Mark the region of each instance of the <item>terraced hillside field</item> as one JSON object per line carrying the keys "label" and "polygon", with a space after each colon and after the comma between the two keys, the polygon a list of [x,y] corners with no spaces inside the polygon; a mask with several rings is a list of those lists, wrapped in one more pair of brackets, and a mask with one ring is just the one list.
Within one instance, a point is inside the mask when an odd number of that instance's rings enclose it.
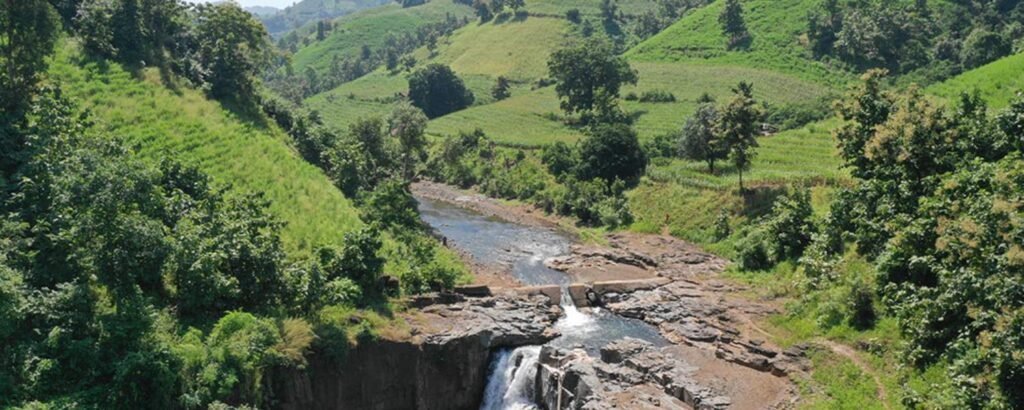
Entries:
{"label": "terraced hillside field", "polygon": [[218,183],[231,186],[233,193],[264,192],[271,203],[271,212],[286,223],[282,236],[287,251],[305,253],[321,244],[340,244],[344,233],[362,224],[353,206],[319,169],[303,160],[289,145],[289,137],[267,119],[241,117],[198,91],[182,87],[168,88],[162,84],[158,73],[151,68],[135,75],[114,63],[97,63],[84,60],[74,45],[67,45],[58,51],[51,64],[50,77],[91,112],[96,128],[102,135],[122,138],[137,149],[141,156],[154,162],[172,158],[199,167]]}
{"label": "terraced hillside field", "polygon": [[417,29],[426,25],[443,21],[448,16],[459,19],[472,16],[473,12],[470,7],[445,0],[435,0],[422,5],[406,8],[394,3],[388,4],[341,17],[334,21],[334,27],[330,34],[323,41],[315,41],[299,50],[292,58],[296,72],[300,72],[310,65],[320,72],[327,70],[334,57],[344,59],[359,54],[364,44],[372,50],[376,50],[383,46],[389,36],[399,37],[408,33],[415,34]]}

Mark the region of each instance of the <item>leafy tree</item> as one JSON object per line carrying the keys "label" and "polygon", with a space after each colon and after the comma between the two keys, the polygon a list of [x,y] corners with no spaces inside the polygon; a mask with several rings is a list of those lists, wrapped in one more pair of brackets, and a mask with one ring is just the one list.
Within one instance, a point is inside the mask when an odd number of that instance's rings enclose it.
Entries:
{"label": "leafy tree", "polygon": [[975,68],[995,60],[1011,53],[1012,49],[1012,43],[1000,33],[989,31],[983,28],[977,28],[970,33],[966,38],[961,48],[960,58],[962,66],[966,69]]}
{"label": "leafy tree", "polygon": [[494,15],[490,7],[487,2],[480,0],[474,0],[474,4],[473,6],[476,14],[480,20],[481,24],[487,22],[493,19]]}
{"label": "leafy tree", "polygon": [[573,171],[578,163],[577,153],[574,149],[563,142],[558,141],[553,144],[547,145],[543,148],[541,156],[542,163],[546,165],[550,173],[559,179]]}
{"label": "leafy tree", "polygon": [[397,179],[390,179],[379,184],[376,189],[366,194],[361,199],[364,216],[368,222],[377,223],[382,227],[395,230],[418,227],[420,223],[416,200],[412,196],[408,189],[407,183]]}
{"label": "leafy tree", "polygon": [[396,107],[389,118],[388,123],[392,136],[396,137],[399,145],[399,157],[402,168],[402,175],[407,179],[412,179],[416,163],[422,160],[426,154],[425,148],[426,144],[425,131],[428,118],[420,109],[408,104],[404,104]]}
{"label": "leafy tree", "polygon": [[818,231],[812,220],[813,214],[810,196],[810,191],[806,189],[798,189],[777,199],[773,205],[770,217],[764,224],[764,228],[770,240],[772,254],[775,260],[797,259],[802,256],[803,252],[811,242],[812,236]]}
{"label": "leafy tree", "polygon": [[514,12],[518,12],[521,8],[525,7],[525,0],[507,0],[508,2],[507,6]]}
{"label": "leafy tree", "polygon": [[196,38],[198,43],[200,65],[204,68],[202,79],[209,84],[211,95],[220,98],[232,98],[243,102],[250,101],[255,95],[256,74],[262,70],[267,62],[269,44],[267,34],[262,24],[232,1],[214,4],[204,4],[197,6]]}
{"label": "leafy tree", "polygon": [[493,87],[491,92],[493,97],[497,100],[503,100],[511,96],[510,89],[510,84],[507,78],[503,76],[499,76],[496,81],[495,86]]}
{"label": "leafy tree", "polygon": [[743,171],[749,168],[756,153],[752,150],[758,146],[756,139],[757,125],[761,117],[761,113],[752,94],[752,85],[742,82],[733,89],[734,98],[720,113],[719,121],[715,129],[718,141],[715,145],[726,148],[729,154],[729,158],[739,173],[739,183],[740,193],[744,190],[742,177]]}
{"label": "leafy tree", "polygon": [[647,165],[647,159],[639,143],[636,132],[629,125],[619,124],[603,124],[595,127],[590,131],[588,137],[581,141],[579,149],[579,164],[576,170],[577,177],[583,180],[598,178],[608,181],[620,180],[630,182],[636,181],[643,173]]}
{"label": "leafy tree", "polygon": [[678,152],[684,157],[692,160],[703,161],[707,163],[711,173],[715,172],[715,161],[727,158],[728,154],[727,146],[722,145],[722,140],[716,138],[715,129],[719,121],[719,113],[713,102],[705,102],[700,105],[692,116],[687,121],[683,127],[679,142]]}
{"label": "leafy tree", "polygon": [[54,46],[60,22],[54,9],[45,0],[8,0],[0,8],[0,190],[5,179],[11,175],[21,160],[18,155],[24,147],[24,137],[20,131],[16,129],[22,123],[41,72],[45,70],[46,64],[45,58]]}
{"label": "leafy tree", "polygon": [[600,7],[601,12],[603,20],[606,24],[614,24],[618,17],[618,7],[615,0],[602,0]]}
{"label": "leafy tree", "polygon": [[750,42],[750,35],[747,29],[743,15],[743,10],[742,6],[738,0],[725,0],[725,5],[719,17],[719,22],[722,27],[722,31],[728,38],[728,48],[732,49],[745,46]]}
{"label": "leafy tree", "polygon": [[409,98],[411,103],[422,110],[430,118],[436,118],[467,107],[473,103],[474,99],[472,92],[467,89],[461,79],[447,66],[439,64],[431,64],[409,76]]}
{"label": "leafy tree", "polygon": [[557,81],[556,91],[561,99],[561,108],[569,114],[590,112],[596,107],[602,95],[610,101],[618,97],[620,88],[624,84],[636,84],[638,75],[621,56],[616,55],[613,46],[605,40],[593,38],[578,44],[569,46],[553,53],[548,63],[550,76]]}

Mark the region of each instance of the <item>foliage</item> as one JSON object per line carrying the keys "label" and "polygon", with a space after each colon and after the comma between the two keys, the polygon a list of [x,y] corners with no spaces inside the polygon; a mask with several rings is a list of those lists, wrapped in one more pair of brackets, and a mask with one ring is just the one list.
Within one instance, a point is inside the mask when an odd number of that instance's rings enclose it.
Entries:
{"label": "foliage", "polygon": [[200,57],[198,63],[202,71],[200,77],[209,84],[211,95],[220,98],[231,98],[246,101],[255,95],[255,77],[264,67],[267,62],[269,44],[266,31],[263,26],[237,4],[230,2],[197,6],[196,38]]}
{"label": "foliage", "polygon": [[548,63],[550,74],[557,82],[556,91],[562,100],[560,106],[568,114],[589,112],[595,109],[602,98],[612,100],[618,97],[620,87],[625,84],[636,84],[637,75],[625,60],[615,54],[611,44],[604,40],[593,38],[577,44],[569,46],[553,53]]}
{"label": "foliage", "polygon": [[680,156],[693,160],[706,162],[711,173],[715,172],[714,165],[716,161],[727,158],[728,148],[721,139],[716,138],[715,129],[719,121],[719,113],[713,102],[707,102],[700,105],[692,116],[688,119],[683,127],[678,149]]}
{"label": "foliage", "polygon": [[579,162],[577,150],[560,141],[553,144],[545,146],[542,151],[541,161],[546,165],[549,172],[557,178],[561,178],[565,175],[570,174],[576,167]]}
{"label": "foliage", "polygon": [[806,189],[799,189],[777,199],[773,205],[770,216],[764,223],[763,227],[770,239],[770,250],[774,259],[779,260],[791,259],[795,260],[801,256],[809,244],[817,229],[812,220],[813,210],[811,206],[810,191]]}
{"label": "foliage", "polygon": [[747,30],[746,24],[743,15],[743,7],[738,0],[726,0],[725,5],[719,17],[719,21],[723,32],[728,38],[727,48],[732,49],[745,47],[751,41],[750,34]]}
{"label": "foliage", "polygon": [[422,110],[428,118],[436,118],[472,105],[474,98],[473,93],[466,88],[462,80],[447,66],[439,64],[431,64],[414,73],[409,78],[409,98],[411,103]]}
{"label": "foliage", "polygon": [[491,91],[492,97],[498,101],[503,100],[511,96],[510,89],[510,84],[507,78],[503,76],[499,76],[496,80],[495,84]]}
{"label": "foliage", "polygon": [[373,223],[379,223],[382,227],[390,229],[417,227],[420,223],[415,201],[408,189],[407,183],[398,179],[390,179],[381,183],[372,191],[365,193],[360,200],[364,220]]}
{"label": "foliage", "polygon": [[744,190],[742,172],[749,168],[756,153],[752,150],[758,146],[756,138],[756,127],[762,115],[752,95],[752,85],[742,82],[733,90],[734,98],[720,112],[719,122],[715,125],[716,142],[713,144],[725,148],[732,163],[739,172],[739,188],[741,192]]}
{"label": "foliage", "polygon": [[593,128],[588,137],[579,144],[579,162],[575,172],[577,177],[584,180],[599,178],[608,181],[619,180],[629,182],[634,182],[642,175],[647,165],[647,159],[640,145],[635,131],[627,125],[622,124],[600,125]]}

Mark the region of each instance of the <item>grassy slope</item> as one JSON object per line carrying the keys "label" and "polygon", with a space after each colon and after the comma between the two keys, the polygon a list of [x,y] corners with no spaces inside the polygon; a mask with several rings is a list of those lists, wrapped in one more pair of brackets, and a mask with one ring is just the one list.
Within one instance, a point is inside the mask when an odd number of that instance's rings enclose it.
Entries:
{"label": "grassy slope", "polygon": [[[640,113],[637,126],[642,138],[678,130],[694,108],[697,97],[705,91],[719,98],[727,98],[731,87],[742,80],[754,82],[757,97],[772,104],[812,100],[828,93],[829,86],[847,81],[849,77],[845,74],[833,71],[810,59],[797,37],[804,28],[806,12],[817,2],[809,0],[788,0],[781,8],[776,2],[759,0],[746,3],[749,28],[756,38],[748,51],[726,52],[717,19],[720,2],[692,12],[663,32],[635,47],[625,55],[639,74],[640,81],[637,86],[624,88],[623,93],[662,90],[672,92],[679,100],[675,103],[653,103],[623,102],[628,111]],[[550,114],[559,114],[556,98],[551,88],[516,95],[507,102],[476,107],[432,121],[430,132],[447,133],[480,127],[497,141],[522,145],[539,145],[558,140],[571,141],[579,137],[579,133],[549,118]],[[528,7],[547,7],[554,2],[528,3]]]}
{"label": "grassy slope", "polygon": [[989,102],[991,108],[1003,108],[1007,106],[1013,97],[1024,89],[1024,54],[1019,54],[1012,56],[1006,57],[984,66],[978,68],[941,83],[928,87],[927,92],[954,100],[962,92],[970,92],[976,89],[981,92],[982,98]]}
{"label": "grassy slope", "polygon": [[292,57],[296,71],[301,73],[309,65],[320,71],[326,70],[334,57],[345,58],[360,54],[363,44],[375,51],[384,45],[389,34],[398,37],[407,33],[415,33],[418,28],[433,23],[443,21],[448,14],[458,18],[473,15],[473,10],[467,6],[457,4],[449,0],[435,0],[419,6],[405,8],[393,3],[347,15],[336,20],[334,29],[326,39],[302,48]]}
{"label": "grassy slope", "polygon": [[718,17],[722,10],[724,1],[719,0],[688,15],[665,30],[630,50],[626,56],[635,61],[671,61],[692,64],[747,67],[788,74],[807,81],[828,84],[840,84],[849,80],[848,76],[812,59],[809,52],[801,43],[801,37],[806,30],[806,15],[819,4],[820,0],[751,0],[743,2],[745,19],[753,40],[747,50],[726,51],[726,38],[722,33]]}
{"label": "grassy slope", "polygon": [[[561,19],[537,17],[529,17],[520,21],[491,22],[484,24],[473,23],[458,30],[451,37],[439,43],[435,55],[431,56],[426,49],[417,50],[414,55],[418,62],[417,68],[434,62],[450,65],[476,95],[476,107],[434,121],[429,129],[431,133],[453,133],[459,130],[479,127],[489,130],[487,118],[459,117],[473,112],[479,107],[491,107],[494,100],[489,93],[498,76],[505,76],[513,81],[513,98],[493,106],[512,107],[517,96],[529,93],[528,84],[546,74],[546,62],[550,52],[569,37],[567,23]],[[386,116],[391,111],[391,104],[387,99],[407,90],[407,72],[395,74],[380,69],[363,77],[307,99],[307,105],[321,112],[326,123],[338,127],[345,127],[355,119],[372,115]],[[560,124],[536,117],[525,120],[526,124],[535,124],[541,128],[540,135],[551,135],[559,133]],[[542,104],[553,112],[557,110],[557,102],[552,93]],[[537,107],[532,103],[523,108],[529,111]],[[505,107],[501,112],[517,112]]]}
{"label": "grassy slope", "polygon": [[57,52],[50,70],[50,78],[61,83],[66,91],[91,111],[97,129],[108,135],[120,137],[137,147],[141,156],[156,162],[168,157],[197,166],[221,184],[231,184],[233,193],[264,192],[271,203],[271,212],[287,223],[282,235],[287,251],[305,253],[318,244],[340,244],[343,233],[362,225],[352,205],[317,168],[305,162],[288,145],[289,138],[278,127],[257,124],[244,120],[197,91],[182,87],[173,92],[161,84],[157,73],[152,70],[143,71],[141,80],[116,64],[78,63],[79,56],[72,46],[67,46]]}

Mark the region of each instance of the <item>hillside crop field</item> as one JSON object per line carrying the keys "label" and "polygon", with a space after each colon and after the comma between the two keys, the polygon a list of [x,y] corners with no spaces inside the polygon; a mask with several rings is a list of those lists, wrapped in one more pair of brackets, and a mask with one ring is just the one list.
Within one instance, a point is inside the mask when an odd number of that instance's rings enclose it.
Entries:
{"label": "hillside crop field", "polygon": [[168,88],[162,84],[158,72],[151,69],[141,71],[142,81],[116,63],[99,64],[83,58],[76,46],[70,45],[60,49],[53,59],[50,74],[53,80],[63,82],[65,91],[80,101],[92,114],[98,130],[125,140],[129,145],[137,148],[141,156],[157,163],[164,158],[175,158],[188,165],[196,166],[208,173],[217,183],[229,186],[238,194],[264,192],[271,203],[271,213],[286,223],[282,237],[287,250],[307,253],[319,245],[338,245],[344,233],[362,225],[353,206],[319,169],[304,161],[289,145],[289,137],[264,117],[241,117],[219,103],[207,99],[200,92],[183,87]]}

